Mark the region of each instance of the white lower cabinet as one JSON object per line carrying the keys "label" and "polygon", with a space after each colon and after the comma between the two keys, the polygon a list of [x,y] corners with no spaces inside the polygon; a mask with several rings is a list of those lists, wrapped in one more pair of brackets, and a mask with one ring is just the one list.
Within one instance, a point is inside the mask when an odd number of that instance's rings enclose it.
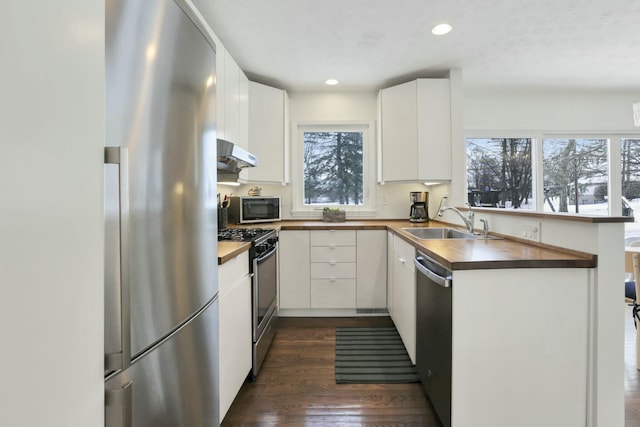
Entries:
{"label": "white lower cabinet", "polygon": [[386,230],[313,230],[309,231],[283,230],[280,233],[280,309],[285,311],[289,309],[349,309],[354,310],[362,308],[386,308],[387,257]]}
{"label": "white lower cabinet", "polygon": [[387,292],[387,309],[389,314],[393,319],[393,285],[394,263],[394,234],[390,232],[387,232],[387,282],[386,286]]}
{"label": "white lower cabinet", "polygon": [[343,309],[353,308],[354,303],[356,296],[356,283],[355,279],[339,279],[334,278],[330,279],[311,279],[311,302],[312,308],[322,308],[331,309],[336,308]]}
{"label": "white lower cabinet", "polygon": [[311,288],[311,308],[354,308],[356,303],[356,230],[319,230],[310,232],[310,266]]}
{"label": "white lower cabinet", "polygon": [[252,364],[252,344],[251,279],[249,272],[248,252],[246,252],[219,266],[219,367],[220,377],[219,381],[220,391],[220,422],[223,419],[250,371]]}
{"label": "white lower cabinet", "polygon": [[414,364],[416,360],[416,280],[414,263],[415,251],[414,247],[397,236],[393,238],[394,246],[392,297],[391,317],[401,337],[411,359]]}
{"label": "white lower cabinet", "polygon": [[357,292],[356,309],[385,309],[387,305],[387,232],[384,230],[357,230]]}
{"label": "white lower cabinet", "polygon": [[309,231],[303,230],[281,230],[279,234],[279,258],[280,262],[279,269],[280,278],[279,299],[279,309],[306,309],[310,308],[310,272]]}

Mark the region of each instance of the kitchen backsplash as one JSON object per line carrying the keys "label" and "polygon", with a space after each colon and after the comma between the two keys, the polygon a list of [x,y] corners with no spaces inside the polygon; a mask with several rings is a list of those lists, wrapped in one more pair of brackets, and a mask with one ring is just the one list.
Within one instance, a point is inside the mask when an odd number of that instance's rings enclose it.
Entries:
{"label": "kitchen backsplash", "polygon": [[[376,216],[373,218],[390,219],[403,219],[408,218],[410,205],[409,193],[413,191],[425,191],[429,192],[429,216],[433,217],[436,213],[438,207],[442,196],[449,193],[450,184],[443,184],[428,186],[418,183],[388,183],[383,186],[376,185]],[[282,219],[292,219],[291,212],[292,201],[291,186],[260,184],[261,189],[261,195],[278,196],[281,198],[282,208]],[[222,194],[235,195],[243,196],[247,195],[250,188],[253,184],[249,184],[236,187],[226,186],[218,186],[218,192]],[[322,217],[321,211],[318,211],[318,220]]]}

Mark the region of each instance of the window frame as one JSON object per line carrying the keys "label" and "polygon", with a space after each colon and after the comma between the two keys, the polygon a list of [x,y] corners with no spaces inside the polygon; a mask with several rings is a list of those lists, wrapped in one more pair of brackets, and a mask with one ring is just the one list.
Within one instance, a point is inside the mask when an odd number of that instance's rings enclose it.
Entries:
{"label": "window frame", "polygon": [[304,205],[304,162],[303,158],[304,150],[304,132],[363,132],[363,205],[331,205],[331,207],[339,207],[349,214],[349,218],[360,217],[375,217],[376,213],[375,186],[375,154],[376,146],[374,122],[362,121],[320,121],[318,122],[297,122],[293,124],[295,138],[291,148],[292,152],[291,173],[292,190],[291,213],[293,218],[316,218],[322,214],[323,205]]}
{"label": "window frame", "polygon": [[568,138],[579,139],[604,139],[608,141],[607,153],[608,161],[608,216],[622,216],[622,208],[621,203],[612,203],[613,200],[620,200],[622,196],[621,181],[621,139],[640,139],[640,133],[628,132],[617,132],[587,131],[583,130],[574,132],[568,131],[553,131],[549,132],[541,131],[501,131],[492,130],[488,131],[465,131],[464,169],[465,195],[468,190],[466,186],[467,178],[467,162],[466,139],[491,138],[532,138],[532,180],[534,199],[534,208],[530,211],[539,212],[544,212],[544,202],[543,139],[564,139]]}
{"label": "window frame", "polygon": [[464,161],[465,197],[468,192],[467,177],[468,169],[467,156],[467,139],[522,139],[526,138],[531,140],[532,175],[532,209],[522,209],[523,211],[532,212],[540,212],[540,201],[544,202],[544,196],[542,186],[543,175],[542,166],[542,134],[533,132],[513,132],[491,131],[489,132],[465,132],[464,139],[465,143],[464,156]]}
{"label": "window frame", "polygon": [[[604,140],[606,141],[607,160],[607,190],[609,195],[611,195],[612,186],[611,182],[612,176],[611,166],[612,160],[611,156],[612,152],[612,145],[613,135],[611,135],[600,133],[581,132],[579,133],[546,133],[542,135],[539,143],[541,152],[540,155],[541,174],[540,189],[542,200],[544,201],[544,175],[543,168],[544,154],[543,152],[544,140],[557,139],[581,139]],[[607,216],[612,216],[612,198],[608,196],[607,201]],[[545,210],[544,204],[543,202],[540,212],[551,213],[551,212]],[[618,179],[618,186],[621,187],[621,179]],[[618,210],[621,215],[621,206]],[[570,214],[575,214],[575,212],[567,212]],[[618,153],[618,159],[621,157]],[[619,196],[617,200],[621,200]]]}

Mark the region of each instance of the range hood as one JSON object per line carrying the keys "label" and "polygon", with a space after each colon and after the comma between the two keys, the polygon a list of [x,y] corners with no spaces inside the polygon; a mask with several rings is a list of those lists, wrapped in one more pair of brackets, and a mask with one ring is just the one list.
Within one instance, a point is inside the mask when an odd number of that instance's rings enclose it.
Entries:
{"label": "range hood", "polygon": [[217,168],[218,182],[236,182],[240,171],[244,168],[257,166],[259,160],[252,154],[240,147],[229,141],[221,139],[217,139]]}

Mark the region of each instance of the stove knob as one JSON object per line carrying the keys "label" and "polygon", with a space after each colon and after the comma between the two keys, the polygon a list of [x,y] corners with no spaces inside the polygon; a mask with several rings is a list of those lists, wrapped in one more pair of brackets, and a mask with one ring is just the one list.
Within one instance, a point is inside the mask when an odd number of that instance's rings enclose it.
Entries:
{"label": "stove knob", "polygon": [[267,239],[268,244],[273,245],[278,241],[278,237],[272,237]]}
{"label": "stove knob", "polygon": [[257,254],[261,254],[265,252],[267,249],[267,245],[263,244],[258,244],[260,245],[255,246],[255,251]]}

